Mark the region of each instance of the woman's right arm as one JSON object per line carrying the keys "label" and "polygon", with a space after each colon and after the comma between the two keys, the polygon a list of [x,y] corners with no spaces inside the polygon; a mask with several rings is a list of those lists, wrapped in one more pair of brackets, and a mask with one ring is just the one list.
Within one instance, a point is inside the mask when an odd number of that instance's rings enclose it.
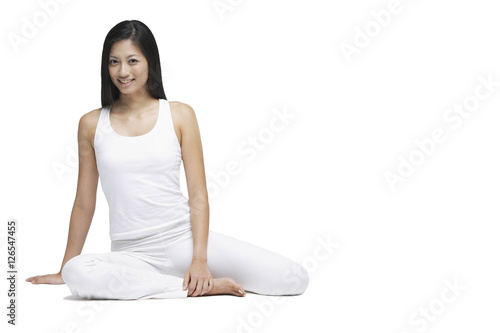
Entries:
{"label": "woman's right arm", "polygon": [[71,215],[66,250],[59,272],[55,274],[49,274],[31,277],[25,280],[34,284],[63,284],[64,282],[61,276],[62,270],[67,261],[81,253],[91,224],[95,209],[98,180],[98,172],[96,164],[94,149],[92,144],[98,118],[100,113],[98,108],[84,115],[80,118],[78,129],[78,145],[79,167],[77,188],[76,195]]}

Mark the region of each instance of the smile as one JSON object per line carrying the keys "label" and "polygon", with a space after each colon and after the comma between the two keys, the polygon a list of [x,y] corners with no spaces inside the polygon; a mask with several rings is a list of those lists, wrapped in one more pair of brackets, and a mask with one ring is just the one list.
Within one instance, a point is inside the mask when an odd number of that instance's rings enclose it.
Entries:
{"label": "smile", "polygon": [[126,81],[118,79],[119,82],[123,85],[127,85],[131,83],[131,82],[135,80],[135,79],[128,80]]}

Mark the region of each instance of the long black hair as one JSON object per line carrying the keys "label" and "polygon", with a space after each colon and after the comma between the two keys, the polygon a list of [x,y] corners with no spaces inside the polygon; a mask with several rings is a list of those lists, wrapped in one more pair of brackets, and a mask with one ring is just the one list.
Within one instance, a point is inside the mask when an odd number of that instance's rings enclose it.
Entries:
{"label": "long black hair", "polygon": [[111,80],[109,73],[109,58],[112,45],[116,42],[129,39],[135,43],[146,57],[148,64],[148,72],[147,89],[153,98],[160,99],[166,99],[162,81],[160,60],[158,48],[154,37],[150,29],[143,23],[137,20],[127,20],[121,22],[116,25],[108,32],[103,45],[101,69],[101,101],[102,107],[113,104],[120,97],[120,92]]}

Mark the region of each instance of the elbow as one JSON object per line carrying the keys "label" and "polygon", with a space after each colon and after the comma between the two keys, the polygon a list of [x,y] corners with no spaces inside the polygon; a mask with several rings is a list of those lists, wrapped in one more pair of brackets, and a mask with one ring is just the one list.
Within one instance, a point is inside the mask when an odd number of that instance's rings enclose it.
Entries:
{"label": "elbow", "polygon": [[208,210],[209,208],[208,196],[206,195],[195,195],[197,196],[190,197],[189,200],[189,205],[192,211],[194,210],[199,211],[204,210]]}
{"label": "elbow", "polygon": [[76,200],[74,204],[74,209],[76,209],[83,213],[89,214],[93,214],[95,210],[96,204],[96,202],[95,201],[89,202],[84,202]]}
{"label": "elbow", "polygon": [[191,206],[208,206],[209,202],[208,201],[208,192],[205,190],[192,190],[187,192],[189,192],[189,202]]}

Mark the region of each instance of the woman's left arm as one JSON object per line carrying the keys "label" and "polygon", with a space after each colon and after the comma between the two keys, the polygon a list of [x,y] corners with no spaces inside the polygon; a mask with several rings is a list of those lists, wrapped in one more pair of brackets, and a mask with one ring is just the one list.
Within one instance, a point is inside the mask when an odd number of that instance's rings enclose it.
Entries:
{"label": "woman's left arm", "polygon": [[209,207],[201,139],[199,128],[194,110],[187,104],[178,102],[174,102],[175,107],[171,107],[173,117],[179,122],[181,135],[180,143],[186,178],[189,199],[191,224],[193,237],[193,255],[191,265],[185,275],[183,285],[183,290],[188,289],[188,295],[193,296],[199,296],[211,291],[213,287],[213,278],[207,266],[207,247],[209,228]]}

